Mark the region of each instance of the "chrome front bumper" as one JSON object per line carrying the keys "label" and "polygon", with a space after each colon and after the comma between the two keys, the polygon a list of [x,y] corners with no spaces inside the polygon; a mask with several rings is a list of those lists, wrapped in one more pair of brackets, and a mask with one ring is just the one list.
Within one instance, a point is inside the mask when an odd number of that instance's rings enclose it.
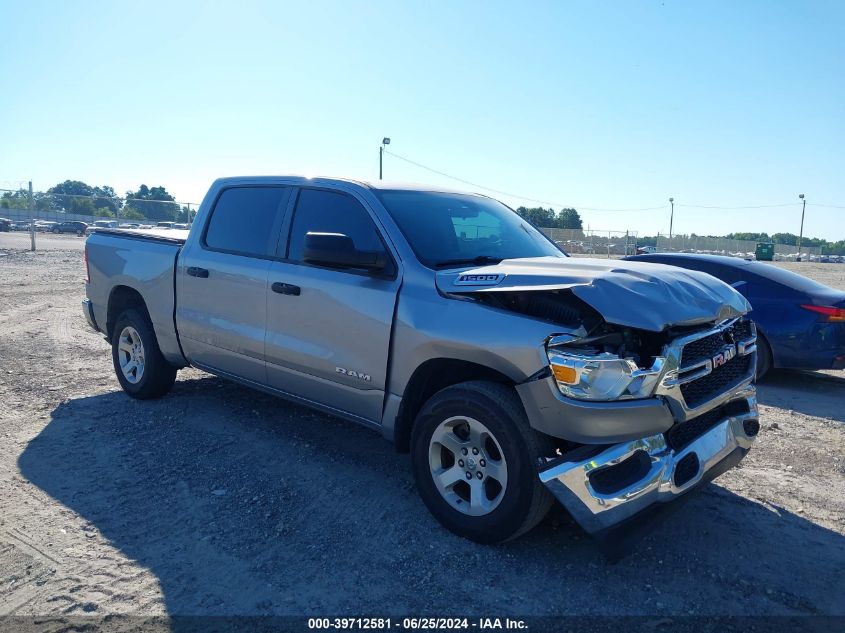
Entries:
{"label": "chrome front bumper", "polygon": [[[716,471],[719,465],[738,451],[742,456],[750,448],[759,427],[755,387],[749,386],[734,395],[734,400],[745,399],[749,412],[724,418],[677,452],[668,445],[663,433],[606,447],[598,453],[580,459],[563,457],[552,460],[540,469],[540,479],[584,529],[591,534],[602,532],[638,515],[654,504],[665,503],[676,499],[707,478],[708,471]],[[602,485],[598,486],[603,470],[605,474],[618,473],[618,489],[613,489],[612,478],[609,491],[606,476]],[[613,467],[618,467],[615,472],[606,470]]]}

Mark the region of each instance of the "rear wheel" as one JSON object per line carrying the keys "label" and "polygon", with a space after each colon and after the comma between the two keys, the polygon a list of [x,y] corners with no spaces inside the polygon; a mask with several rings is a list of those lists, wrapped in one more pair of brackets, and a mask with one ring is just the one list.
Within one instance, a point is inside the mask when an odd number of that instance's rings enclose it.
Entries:
{"label": "rear wheel", "polygon": [[539,479],[537,468],[539,458],[553,453],[548,439],[531,429],[514,389],[496,383],[473,381],[446,388],[434,395],[422,408],[413,427],[411,441],[413,471],[420,495],[430,511],[443,525],[456,534],[480,543],[496,543],[513,539],[534,527],[548,512],[552,498]]}
{"label": "rear wheel", "polygon": [[134,308],[125,310],[116,321],[112,336],[112,353],[115,372],[119,382],[124,391],[133,398],[144,399],[158,398],[169,392],[175,381],[177,369],[167,362],[161,352],[151,324],[148,317],[144,312]]}
{"label": "rear wheel", "polygon": [[757,359],[756,380],[760,381],[772,367],[773,363],[771,348],[764,336],[758,331],[757,336]]}

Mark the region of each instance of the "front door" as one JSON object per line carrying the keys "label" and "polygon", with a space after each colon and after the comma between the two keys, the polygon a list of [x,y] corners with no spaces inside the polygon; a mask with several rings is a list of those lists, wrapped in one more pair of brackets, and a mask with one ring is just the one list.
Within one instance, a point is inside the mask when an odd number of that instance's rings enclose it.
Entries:
{"label": "front door", "polygon": [[[382,239],[372,217],[360,201],[349,194],[331,190],[302,188],[299,194],[290,227],[288,244],[280,248],[285,260],[271,263],[268,281],[266,354],[268,381],[271,386],[373,422],[380,422],[387,380],[388,355],[395,302],[400,282],[397,268]],[[307,232],[341,233],[350,237],[359,250],[374,251],[384,249],[390,269],[374,275],[361,270],[341,270],[302,263],[304,239]]]}

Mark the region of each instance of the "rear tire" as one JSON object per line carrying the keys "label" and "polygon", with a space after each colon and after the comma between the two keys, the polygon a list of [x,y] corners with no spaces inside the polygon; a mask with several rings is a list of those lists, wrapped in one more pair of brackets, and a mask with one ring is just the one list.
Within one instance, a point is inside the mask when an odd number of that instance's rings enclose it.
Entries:
{"label": "rear tire", "polygon": [[152,399],[162,397],[171,390],[175,381],[177,369],[166,361],[161,352],[151,323],[146,313],[138,309],[130,308],[121,313],[115,323],[112,335],[112,354],[115,373],[122,388],[129,396],[139,399]]}
{"label": "rear tire", "polygon": [[773,360],[771,348],[766,339],[758,330],[757,337],[757,366],[755,379],[759,382],[771,369],[773,365]]}
{"label": "rear tire", "polygon": [[420,496],[431,513],[450,531],[473,541],[488,544],[511,540],[530,530],[545,517],[552,503],[552,497],[538,477],[538,459],[553,454],[553,448],[548,438],[531,429],[519,398],[512,388],[492,382],[472,381],[445,388],[430,398],[421,409],[412,428],[411,453],[413,471]]}

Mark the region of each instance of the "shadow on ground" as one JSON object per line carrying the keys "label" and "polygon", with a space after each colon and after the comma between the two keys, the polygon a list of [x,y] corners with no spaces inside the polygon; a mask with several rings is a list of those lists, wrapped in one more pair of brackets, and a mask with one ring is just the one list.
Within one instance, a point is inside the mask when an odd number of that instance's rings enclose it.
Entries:
{"label": "shadow on ground", "polygon": [[760,403],[795,411],[811,416],[832,419],[845,423],[845,375],[839,376],[821,372],[788,370],[773,370],[758,384],[758,396]]}
{"label": "shadow on ground", "polygon": [[407,456],[397,454],[375,433],[214,378],[179,381],[172,395],[155,402],[136,402],[117,392],[70,400],[52,411],[52,419],[19,457],[20,470],[28,480],[86,519],[128,559],[157,576],[169,614],[338,614],[355,615],[538,614],[705,613],[724,614],[844,612],[842,597],[845,538],[785,510],[772,510],[712,484],[645,539],[631,556],[612,566],[558,508],[536,531],[506,546],[480,547],[447,533],[433,520],[415,494]]}

